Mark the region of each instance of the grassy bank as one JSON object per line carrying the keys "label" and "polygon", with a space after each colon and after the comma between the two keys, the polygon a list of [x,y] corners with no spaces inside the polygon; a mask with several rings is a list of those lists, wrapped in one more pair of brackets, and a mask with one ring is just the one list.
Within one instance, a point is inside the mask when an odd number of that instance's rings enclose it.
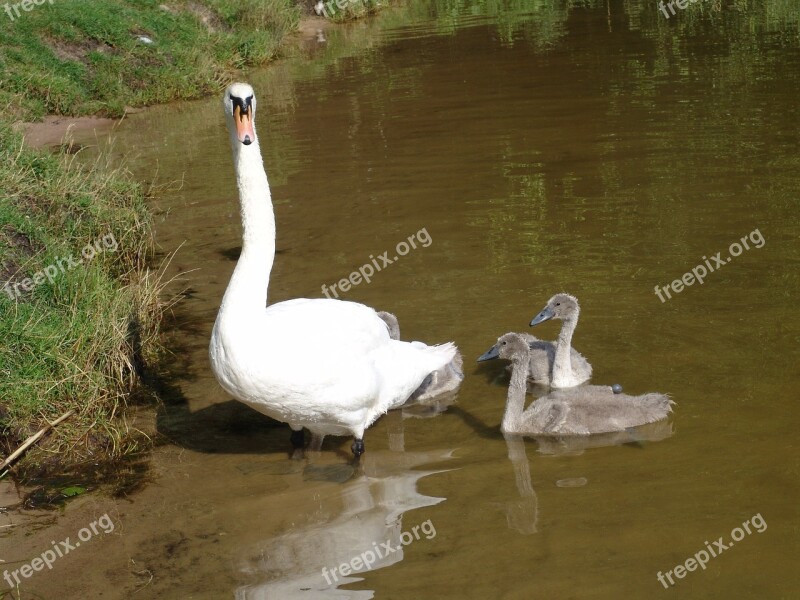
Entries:
{"label": "grassy bank", "polygon": [[287,35],[296,30],[301,10],[293,0],[50,0],[28,11],[0,10],[0,105],[17,119],[34,120],[48,114],[121,116],[126,106],[140,106],[202,96],[217,91],[242,67],[262,64],[274,58]]}
{"label": "grassy bank", "polygon": [[137,382],[137,368],[155,355],[157,334],[161,315],[156,278],[147,270],[152,238],[144,191],[123,172],[99,163],[86,167],[69,154],[51,155],[23,147],[21,136],[0,120],[0,443],[4,455],[48,422],[71,409],[76,413],[26,457],[30,464],[51,464],[120,456],[134,448],[139,439],[126,423],[124,407]]}

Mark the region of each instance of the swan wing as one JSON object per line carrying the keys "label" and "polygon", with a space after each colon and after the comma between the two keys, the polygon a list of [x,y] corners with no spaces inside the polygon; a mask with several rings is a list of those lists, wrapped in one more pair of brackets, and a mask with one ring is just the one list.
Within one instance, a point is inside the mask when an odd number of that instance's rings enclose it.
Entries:
{"label": "swan wing", "polygon": [[262,334],[276,343],[307,346],[309,340],[314,340],[316,345],[324,352],[337,352],[341,351],[368,352],[388,342],[389,336],[385,323],[372,308],[359,303],[328,299],[293,299],[271,305],[266,310],[266,319]]}
{"label": "swan wing", "polygon": [[549,397],[566,405],[569,411],[560,432],[580,435],[618,431],[665,419],[671,411],[672,402],[666,394],[652,393],[635,396],[624,394],[615,394],[608,386],[585,386],[551,392]]}

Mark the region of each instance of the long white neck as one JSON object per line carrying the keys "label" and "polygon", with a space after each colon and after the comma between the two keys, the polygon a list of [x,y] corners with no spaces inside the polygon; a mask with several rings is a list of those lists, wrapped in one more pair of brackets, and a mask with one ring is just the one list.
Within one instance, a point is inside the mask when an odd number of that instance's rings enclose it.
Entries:
{"label": "long white neck", "polygon": [[526,356],[512,359],[512,370],[507,399],[506,407],[501,428],[505,432],[520,432],[522,428],[522,415],[524,411],[525,395],[526,395],[528,366],[529,358]]}
{"label": "long white neck", "polygon": [[553,366],[553,371],[552,382],[555,386],[564,385],[571,385],[574,378],[571,363],[571,340],[578,321],[578,311],[573,316],[563,321],[562,327],[558,337]]}
{"label": "long white neck", "polygon": [[258,138],[248,146],[243,145],[231,134],[234,164],[239,191],[241,216],[243,230],[241,254],[223,298],[220,310],[221,315],[225,310],[258,314],[263,312],[266,306],[269,281],[275,253],[275,219],[269,186],[262,160]]}

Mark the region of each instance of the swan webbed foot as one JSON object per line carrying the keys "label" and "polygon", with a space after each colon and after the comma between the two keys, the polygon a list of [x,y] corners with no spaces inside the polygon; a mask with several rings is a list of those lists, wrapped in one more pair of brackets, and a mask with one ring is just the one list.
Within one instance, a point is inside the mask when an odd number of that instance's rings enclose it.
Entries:
{"label": "swan webbed foot", "polygon": [[294,449],[303,449],[305,444],[304,435],[304,429],[297,430],[299,431],[292,430],[290,437],[291,444]]}
{"label": "swan webbed foot", "polygon": [[355,438],[353,444],[351,445],[351,449],[354,456],[357,460],[365,451],[365,446],[363,440],[359,438]]}

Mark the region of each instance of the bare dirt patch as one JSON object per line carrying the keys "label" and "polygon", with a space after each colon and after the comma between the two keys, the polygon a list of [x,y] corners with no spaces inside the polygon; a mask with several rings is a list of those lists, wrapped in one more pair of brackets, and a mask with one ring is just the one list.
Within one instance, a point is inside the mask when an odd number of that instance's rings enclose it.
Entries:
{"label": "bare dirt patch", "polygon": [[88,55],[93,52],[106,53],[112,52],[113,48],[107,44],[93,40],[87,40],[80,42],[69,42],[50,37],[43,37],[43,43],[49,47],[60,60],[65,61],[79,62],[84,64],[88,64]]}
{"label": "bare dirt patch", "polygon": [[193,14],[207,29],[211,33],[215,33],[221,31],[226,32],[230,31],[230,27],[226,24],[218,14],[208,7],[190,0],[184,4],[183,9]]}
{"label": "bare dirt patch", "polygon": [[118,120],[91,116],[85,117],[75,117],[55,116],[51,115],[44,118],[43,122],[35,123],[20,123],[16,125],[24,131],[26,144],[32,147],[40,148],[58,146],[69,143],[67,134],[81,140],[87,140],[95,136],[105,135],[111,132]]}

